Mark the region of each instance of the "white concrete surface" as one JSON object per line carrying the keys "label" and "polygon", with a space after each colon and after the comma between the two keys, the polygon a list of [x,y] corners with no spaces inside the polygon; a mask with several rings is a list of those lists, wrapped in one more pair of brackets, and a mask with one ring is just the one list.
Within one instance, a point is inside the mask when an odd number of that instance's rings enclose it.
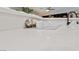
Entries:
{"label": "white concrete surface", "polygon": [[64,25],[66,26],[62,26],[58,28],[55,30],[51,30],[39,29],[35,28],[25,29],[16,29],[18,30],[14,29],[16,30],[1,31],[0,34],[0,50],[15,51],[63,51],[63,50],[67,51],[71,50],[69,51],[74,50],[79,50],[79,25],[76,25],[74,21],[72,24],[73,25],[68,26]]}
{"label": "white concrete surface", "polygon": [[[31,51],[29,50],[34,51],[49,51],[53,50],[51,51],[57,50],[55,51],[69,50],[67,51],[71,50],[69,51],[74,50],[79,50],[79,23],[77,26],[76,21],[72,21],[72,22],[69,26],[65,25],[67,24],[63,22],[63,20],[64,19],[60,19],[61,21],[56,20],[58,21],[55,20],[57,19],[52,20],[55,21],[54,25],[58,25],[56,26],[60,25],[60,23],[61,26],[56,29],[52,30],[54,29],[48,30],[50,29],[43,29],[35,28],[31,28],[27,29],[29,28],[24,29],[23,26],[24,22],[26,18],[27,15],[28,17],[29,18],[34,18],[40,20],[38,21],[42,20],[45,21],[46,19],[40,17],[35,15],[29,15],[23,14],[25,13],[21,14],[18,14],[21,12],[16,12],[16,11],[11,13],[12,12],[10,12],[8,10],[5,12],[0,12],[0,50],[3,51],[1,50],[8,51],[25,51],[23,50],[27,51]],[[9,13],[7,13],[7,11],[9,12]],[[47,23],[48,22],[44,23],[47,24]],[[62,22],[64,23],[61,24],[61,23]],[[50,25],[49,22],[48,25]],[[15,29],[16,28],[18,29]]]}
{"label": "white concrete surface", "polygon": [[34,51],[39,50],[50,50],[48,51],[53,50],[79,50],[79,32],[78,34],[79,31],[77,30],[66,30],[68,29],[64,30],[45,30],[31,29],[27,29],[23,30],[25,29],[19,29],[21,30],[8,31],[0,32],[0,50],[6,50],[10,51],[11,50],[16,50],[14,51],[19,50],[36,50]]}

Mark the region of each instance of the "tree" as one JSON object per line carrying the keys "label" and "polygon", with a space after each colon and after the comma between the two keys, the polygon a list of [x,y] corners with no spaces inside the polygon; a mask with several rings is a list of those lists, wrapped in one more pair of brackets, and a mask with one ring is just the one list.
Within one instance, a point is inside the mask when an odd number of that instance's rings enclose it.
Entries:
{"label": "tree", "polygon": [[22,11],[28,13],[32,13],[33,11],[34,10],[27,7],[22,7]]}

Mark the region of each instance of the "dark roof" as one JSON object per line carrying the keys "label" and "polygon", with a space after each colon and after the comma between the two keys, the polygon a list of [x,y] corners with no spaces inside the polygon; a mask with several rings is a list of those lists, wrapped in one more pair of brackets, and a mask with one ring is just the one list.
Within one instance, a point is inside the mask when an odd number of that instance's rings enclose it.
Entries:
{"label": "dark roof", "polygon": [[67,13],[58,13],[60,14],[55,14],[49,15],[41,16],[46,18],[50,16],[56,17],[60,17],[67,16]]}

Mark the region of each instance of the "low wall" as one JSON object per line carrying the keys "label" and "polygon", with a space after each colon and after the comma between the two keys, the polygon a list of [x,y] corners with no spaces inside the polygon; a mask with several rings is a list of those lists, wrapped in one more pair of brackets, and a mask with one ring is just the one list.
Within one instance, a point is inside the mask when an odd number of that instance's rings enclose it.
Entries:
{"label": "low wall", "polygon": [[24,27],[24,23],[27,18],[28,17],[23,16],[15,15],[7,13],[4,13],[0,12],[0,30],[15,29],[16,28],[23,28]]}
{"label": "low wall", "polygon": [[[67,18],[46,18],[43,20],[41,20],[37,22],[37,28],[40,29],[57,29],[58,27],[67,25]],[[79,20],[79,18],[71,18],[68,20],[72,21],[76,21]]]}

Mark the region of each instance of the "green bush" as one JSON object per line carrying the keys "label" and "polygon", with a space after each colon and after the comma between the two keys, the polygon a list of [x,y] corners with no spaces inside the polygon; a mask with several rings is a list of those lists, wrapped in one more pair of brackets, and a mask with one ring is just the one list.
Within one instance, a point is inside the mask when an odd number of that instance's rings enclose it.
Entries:
{"label": "green bush", "polygon": [[22,11],[28,13],[32,13],[33,11],[33,9],[29,9],[28,7],[22,7]]}

